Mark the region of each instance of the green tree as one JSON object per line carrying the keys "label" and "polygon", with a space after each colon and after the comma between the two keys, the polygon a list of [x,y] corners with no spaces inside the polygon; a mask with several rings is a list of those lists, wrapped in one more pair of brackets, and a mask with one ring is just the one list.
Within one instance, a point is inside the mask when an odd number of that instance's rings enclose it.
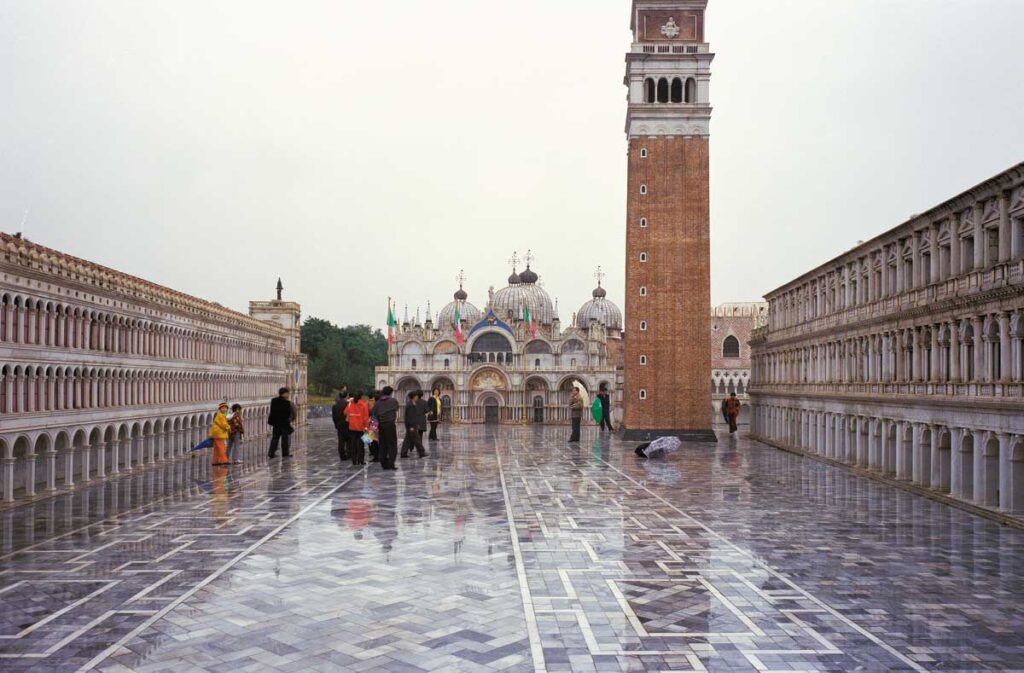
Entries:
{"label": "green tree", "polygon": [[311,317],[304,322],[301,329],[301,350],[309,356],[308,374],[310,387],[315,394],[328,395],[345,383],[351,390],[360,389],[368,391],[374,388],[374,367],[387,363],[387,340],[380,330],[366,325],[353,325],[339,328],[328,321]]}

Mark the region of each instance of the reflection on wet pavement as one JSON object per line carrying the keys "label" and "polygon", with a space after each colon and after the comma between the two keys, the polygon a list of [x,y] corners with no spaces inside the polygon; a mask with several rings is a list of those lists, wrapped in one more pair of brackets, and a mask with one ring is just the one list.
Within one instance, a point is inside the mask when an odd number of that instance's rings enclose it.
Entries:
{"label": "reflection on wet pavement", "polygon": [[955,509],[747,440],[722,437],[718,445],[692,445],[661,462],[636,459],[629,446],[589,429],[583,444],[567,447],[562,427],[449,428],[427,459],[407,458],[394,473],[338,465],[330,426],[318,421],[291,460],[266,461],[261,444],[248,446],[244,466],[211,469],[203,460],[172,463],[0,514],[0,665],[6,670],[46,670],[227,671],[688,671],[959,671],[1024,669],[1022,534]]}

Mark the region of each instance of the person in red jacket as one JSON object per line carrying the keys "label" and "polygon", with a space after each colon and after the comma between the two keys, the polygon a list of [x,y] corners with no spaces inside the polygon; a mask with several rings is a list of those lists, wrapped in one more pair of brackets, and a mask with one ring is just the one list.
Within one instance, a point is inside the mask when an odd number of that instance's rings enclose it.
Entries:
{"label": "person in red jacket", "polygon": [[735,393],[731,393],[729,397],[723,403],[723,411],[728,422],[730,434],[737,432],[737,421],[741,408],[741,404]]}
{"label": "person in red jacket", "polygon": [[361,438],[369,426],[369,408],[363,397],[362,391],[355,393],[343,412],[348,422],[349,434],[349,449],[348,453],[353,465],[365,465],[365,446]]}

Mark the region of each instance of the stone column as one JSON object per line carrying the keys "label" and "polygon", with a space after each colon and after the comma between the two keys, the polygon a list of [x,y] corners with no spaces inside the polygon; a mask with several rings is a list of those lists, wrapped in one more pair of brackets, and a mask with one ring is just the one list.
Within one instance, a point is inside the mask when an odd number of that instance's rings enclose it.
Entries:
{"label": "stone column", "polygon": [[906,423],[900,420],[897,424],[896,440],[895,444],[896,452],[896,473],[897,479],[904,480],[911,478],[912,472],[912,466],[907,464],[906,457],[905,436]]}
{"label": "stone column", "polygon": [[36,465],[37,457],[35,453],[25,456],[25,490],[27,496],[32,497],[36,495],[36,490],[35,486],[36,482]]}
{"label": "stone column", "polygon": [[974,268],[976,271],[985,268],[985,262],[987,243],[985,240],[985,234],[982,223],[983,213],[983,207],[982,203],[976,202],[973,208],[974,238]]}
{"label": "stone column", "polygon": [[82,470],[80,478],[82,482],[87,483],[91,480],[91,456],[93,447],[87,444],[82,451],[81,470]]}
{"label": "stone column", "polygon": [[96,468],[98,478],[105,478],[106,474],[106,457],[108,449],[111,445],[101,439],[97,442],[96,446],[97,456],[96,454],[97,464]]}
{"label": "stone column", "polygon": [[[869,465],[869,449],[870,425],[866,417],[858,417],[855,425],[856,433],[856,466],[865,467]],[[867,437],[865,437],[864,429],[868,429]]]}
{"label": "stone column", "polygon": [[1010,337],[1010,313],[1004,312],[998,315],[999,325],[1000,351],[1000,375],[999,380],[1005,382],[1010,382],[1012,379],[1012,343]]}
{"label": "stone column", "polygon": [[1014,436],[1004,433],[998,433],[997,437],[999,441],[999,509],[1008,512],[1016,511],[1015,500],[1021,500],[1020,494],[1015,492],[1023,485],[1015,483],[1014,464],[1012,453]]}
{"label": "stone column", "polygon": [[930,260],[930,282],[934,283],[939,281],[940,271],[940,266],[938,238],[939,227],[937,223],[930,224],[929,246]]}
{"label": "stone column", "polygon": [[949,380],[954,383],[960,382],[960,356],[959,326],[957,320],[953,320],[950,324],[950,365]]}
{"label": "stone column", "polygon": [[950,276],[955,277],[961,274],[961,241],[958,229],[958,221],[955,213],[950,219]]}
{"label": "stone column", "polygon": [[910,332],[911,337],[910,341],[911,345],[911,358],[912,374],[911,378],[913,382],[917,382],[921,380],[921,350],[919,328],[915,327]]}
{"label": "stone column", "polygon": [[14,480],[16,459],[12,457],[4,457],[2,461],[4,473],[3,488],[3,502],[14,502]]}
{"label": "stone column", "polygon": [[940,325],[933,324],[931,327],[931,342],[930,375],[928,380],[934,383],[939,381],[940,367],[939,329]]}
{"label": "stone column", "polygon": [[119,457],[121,445],[121,440],[115,437],[109,444],[111,450],[111,474],[120,474],[120,464]]}
{"label": "stone column", "polygon": [[984,358],[983,322],[981,317],[975,316],[971,318],[974,335],[974,380],[979,382],[987,380],[984,370]]}
{"label": "stone column", "polygon": [[1009,191],[1003,191],[998,198],[999,216],[999,227],[998,231],[999,249],[999,262],[1004,263],[1010,260],[1011,256],[1011,224],[1009,214]]}
{"label": "stone column", "polygon": [[74,487],[74,457],[77,449],[73,446],[70,446],[65,454],[66,458],[65,481],[65,486],[69,488]]}
{"label": "stone column", "polygon": [[47,479],[46,492],[53,492],[57,490],[56,485],[56,465],[57,451],[52,446],[46,451],[45,455],[47,463],[47,471],[46,475]]}
{"label": "stone column", "polygon": [[870,469],[878,469],[880,466],[878,441],[876,441],[876,437],[875,430],[877,421],[870,419],[867,422],[868,433],[867,442],[867,464]]}
{"label": "stone column", "polygon": [[928,476],[925,472],[925,451],[931,449],[923,446],[921,434],[922,435],[925,425],[914,423],[912,433],[912,481],[917,484],[923,485],[927,485],[928,481]]}

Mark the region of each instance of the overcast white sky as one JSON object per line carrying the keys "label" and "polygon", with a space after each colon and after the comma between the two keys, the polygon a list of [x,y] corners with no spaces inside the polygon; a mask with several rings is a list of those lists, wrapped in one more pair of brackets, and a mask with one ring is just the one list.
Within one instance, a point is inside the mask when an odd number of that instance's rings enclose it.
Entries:
{"label": "overcast white sky", "polygon": [[[341,323],[384,323],[385,297],[438,310],[452,295],[458,270],[465,267],[471,301],[483,306],[488,285],[504,286],[512,251],[533,248],[544,285],[560,303],[563,322],[589,297],[596,265],[605,267],[610,299],[622,303],[625,194],[624,56],[629,44],[629,0],[519,0],[509,4],[476,0],[304,1],[208,0],[0,0],[0,228],[55,248],[233,307],[271,295],[278,275],[306,313]],[[707,35],[715,52],[712,83],[712,301],[752,300],[819,263],[1024,159],[1024,51],[1020,47],[1024,2],[1014,0],[710,0]]]}

